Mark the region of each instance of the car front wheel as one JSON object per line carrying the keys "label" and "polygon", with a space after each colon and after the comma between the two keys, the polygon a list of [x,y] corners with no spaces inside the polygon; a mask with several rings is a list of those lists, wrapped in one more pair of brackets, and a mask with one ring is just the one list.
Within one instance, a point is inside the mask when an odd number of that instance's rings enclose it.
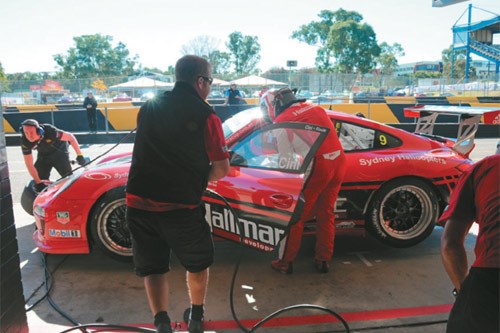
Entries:
{"label": "car front wheel", "polygon": [[117,188],[106,193],[98,202],[92,215],[91,230],[92,237],[95,245],[102,250],[109,256],[120,261],[132,261],[132,242],[130,232],[126,220],[125,211],[126,213],[125,192],[124,188]]}
{"label": "car front wheel", "polygon": [[406,178],[393,181],[386,184],[376,192],[370,204],[370,208],[367,214],[367,225],[369,232],[379,240],[387,245],[398,247],[407,247],[412,246],[426,239],[432,232],[438,217],[439,211],[439,205],[437,197],[434,191],[423,180]]}

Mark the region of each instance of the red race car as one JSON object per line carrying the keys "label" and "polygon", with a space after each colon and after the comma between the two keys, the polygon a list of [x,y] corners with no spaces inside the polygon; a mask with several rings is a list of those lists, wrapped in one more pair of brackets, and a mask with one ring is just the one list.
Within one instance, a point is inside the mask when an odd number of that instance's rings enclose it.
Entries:
{"label": "red race car", "polygon": [[[363,235],[366,229],[383,243],[397,247],[408,247],[423,241],[431,234],[437,219],[445,207],[450,193],[460,175],[473,162],[467,157],[472,149],[475,130],[468,131],[466,141],[463,137],[455,141],[432,135],[432,131],[426,130],[424,135],[415,134],[360,117],[338,112],[327,111],[337,131],[347,156],[348,169],[336,206],[336,234],[353,233]],[[231,153],[231,172],[219,181],[210,183],[204,199],[207,220],[215,236],[240,242],[240,235],[247,246],[266,251],[272,251],[291,225],[297,221],[303,202],[301,194],[303,175],[317,148],[326,135],[326,128],[300,123],[287,123],[269,124],[264,121],[259,107],[240,112],[223,123],[224,134]],[[73,175],[58,181],[39,194],[32,205],[37,228],[34,234],[34,240],[41,251],[48,253],[89,253],[93,245],[118,260],[128,260],[132,256],[130,236],[125,219],[125,187],[130,166],[131,152],[103,158],[97,164],[75,171]],[[407,110],[425,120],[425,108]],[[306,232],[314,233],[314,220],[306,224]]]}

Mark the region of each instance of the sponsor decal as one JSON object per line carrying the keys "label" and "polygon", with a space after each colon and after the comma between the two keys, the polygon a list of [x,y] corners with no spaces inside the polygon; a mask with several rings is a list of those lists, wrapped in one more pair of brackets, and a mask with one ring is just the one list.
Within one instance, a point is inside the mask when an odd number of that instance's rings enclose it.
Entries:
{"label": "sponsor decal", "polygon": [[53,229],[49,229],[49,234],[51,237],[58,238],[79,238],[81,237],[80,230],[65,230]]}
{"label": "sponsor decal", "polygon": [[361,158],[359,161],[361,166],[371,166],[376,164],[385,163],[394,163],[396,159],[396,157],[395,156],[391,156],[389,157],[376,157],[368,159]]}
{"label": "sponsor decal", "polygon": [[280,169],[293,170],[299,170],[301,165],[301,163],[297,158],[291,157],[280,157],[278,163],[278,165]]}
{"label": "sponsor decal", "polygon": [[494,119],[493,118],[492,124],[500,124],[500,114],[497,114]]}
{"label": "sponsor decal", "polygon": [[340,150],[336,150],[338,151],[335,151],[328,153],[323,154],[323,158],[327,160],[333,160],[337,158],[339,155],[340,157]]}
{"label": "sponsor decal", "polygon": [[443,164],[443,165],[447,164],[445,159],[426,155],[408,154],[401,154],[397,155],[384,157],[376,157],[367,159],[363,158],[359,159],[360,166],[368,166],[368,167],[376,165],[376,164],[393,163],[401,161],[424,161],[428,163]]}
{"label": "sponsor decal", "polygon": [[[274,227],[239,218],[239,222],[241,223],[243,230],[244,244],[263,250],[269,251],[280,242],[280,237],[285,234],[285,230]],[[211,228],[218,228],[236,235],[240,235],[239,225],[235,218],[228,209],[217,205],[211,205],[205,202],[206,213],[205,217]]]}
{"label": "sponsor decal", "polygon": [[128,178],[129,173],[127,172],[123,172],[125,173],[115,173],[113,177],[115,179]]}
{"label": "sponsor decal", "polygon": [[56,212],[56,221],[62,224],[65,224],[69,222],[70,220],[70,215],[68,211],[63,211],[61,212]]}
{"label": "sponsor decal", "polygon": [[97,180],[99,181],[104,180],[108,180],[112,178],[111,175],[105,173],[97,172],[92,172],[94,173],[89,173],[84,175],[84,177],[90,180]]}
{"label": "sponsor decal", "polygon": [[443,165],[447,164],[445,159],[426,155],[405,154],[400,154],[402,155],[397,155],[397,157],[399,161],[406,160],[420,160],[429,163],[443,164]]}
{"label": "sponsor decal", "polygon": [[303,128],[306,130],[309,130],[317,132],[321,132],[322,133],[328,131],[326,130],[328,129],[319,127],[317,126],[307,125]]}

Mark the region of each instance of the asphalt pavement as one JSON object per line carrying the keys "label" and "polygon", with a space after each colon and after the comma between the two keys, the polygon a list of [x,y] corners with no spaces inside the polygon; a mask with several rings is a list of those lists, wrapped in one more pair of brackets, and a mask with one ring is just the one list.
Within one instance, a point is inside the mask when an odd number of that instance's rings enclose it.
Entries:
{"label": "asphalt pavement", "polygon": [[[271,270],[270,261],[275,258],[276,253],[264,253],[246,248],[235,281],[233,297],[230,292],[233,271],[240,255],[240,245],[223,241],[217,242],[215,263],[211,269],[205,316],[207,332],[241,332],[233,317],[231,306],[233,301],[235,315],[248,329],[261,319],[279,309],[298,304],[313,304],[313,309],[297,309],[283,313],[256,332],[318,333],[345,332],[342,325],[329,313],[318,307],[337,312],[345,319],[353,332],[436,333],[445,331],[446,321],[453,299],[451,292],[452,286],[443,268],[439,252],[441,228],[436,227],[432,235],[422,243],[407,249],[398,249],[385,246],[368,236],[364,238],[337,237],[331,273],[317,274],[312,265],[313,237],[306,237],[296,262],[294,275],[282,275]],[[46,259],[51,278],[50,302],[42,298],[46,292],[42,255],[34,245],[32,238],[34,227],[33,218],[24,212],[19,203],[22,188],[29,179],[19,147],[8,147],[7,152],[20,254],[24,294],[28,307],[40,300],[27,314],[30,332],[63,332],[78,323],[102,323],[151,327],[151,319],[142,281],[132,273],[132,264],[114,261],[98,251],[87,255],[48,255]],[[170,279],[171,301],[169,312],[179,331],[185,330],[182,314],[189,304],[186,291],[184,271],[174,259]],[[494,152],[498,138],[492,139],[479,139],[471,158],[475,161]],[[112,144],[94,144],[81,147],[86,156],[95,157],[110,148]],[[468,258],[473,258],[474,232],[467,237]],[[131,144],[124,144],[117,147],[114,152],[131,151]],[[99,332],[118,332],[104,329]]]}

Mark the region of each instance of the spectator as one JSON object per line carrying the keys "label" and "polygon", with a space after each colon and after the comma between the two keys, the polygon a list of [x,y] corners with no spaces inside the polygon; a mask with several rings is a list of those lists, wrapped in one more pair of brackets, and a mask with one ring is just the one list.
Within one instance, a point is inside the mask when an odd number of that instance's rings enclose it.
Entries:
{"label": "spectator", "polygon": [[[454,287],[455,302],[449,316],[446,333],[462,333],[479,332],[490,333],[499,332],[499,295],[500,233],[500,170],[499,166],[500,154],[495,154],[478,162],[462,174],[451,196],[449,205],[439,220],[439,225],[445,225],[441,240],[441,252],[444,266]],[[471,227],[474,222],[478,224],[479,228],[475,246],[475,260],[468,271],[468,262],[464,242]]]}
{"label": "spectator", "polygon": [[269,90],[268,86],[263,86],[260,91],[259,94],[259,98],[260,98]]}
{"label": "spectator", "polygon": [[285,88],[278,90],[270,90],[263,96],[261,104],[271,120],[275,122],[301,122],[313,124],[328,128],[329,132],[326,138],[319,148],[309,169],[304,178],[305,182],[303,189],[305,201],[300,220],[292,226],[289,233],[280,244],[279,258],[271,263],[273,269],[285,274],[293,274],[293,262],[299,250],[305,221],[316,216],[317,226],[314,265],[317,271],[321,273],[327,273],[330,267],[329,263],[333,255],[335,231],[334,218],[334,212],[335,204],[345,172],[345,164],[346,158],[332,122],[323,108],[296,98],[290,88]]}
{"label": "spectator", "polygon": [[[86,161],[82,154],[77,140],[73,134],[59,129],[49,124],[40,124],[34,119],[26,119],[21,124],[20,130],[21,134],[21,146],[25,164],[35,184],[35,189],[38,193],[45,188],[49,182],[51,168],[55,168],[62,177],[71,174],[71,168],[68,149],[68,141],[77,154],[76,159],[79,165],[84,165]],[[36,162],[33,161],[32,150],[38,150]]]}
{"label": "spectator", "polygon": [[190,333],[203,332],[203,318],[205,297],[207,288],[209,267],[213,262],[214,251],[209,224],[205,220],[204,206],[200,202],[208,181],[215,181],[225,176],[229,171],[228,154],[220,120],[205,100],[209,94],[212,81],[210,64],[203,58],[188,54],[178,60],[175,68],[176,82],[172,91],[154,99],[146,101],[139,111],[137,130],[126,195],[128,225],[133,239],[133,256],[136,274],[144,278],[145,287],[157,332],[172,332],[168,310],[169,305],[168,273],[170,269],[170,256],[173,251],[187,271],[187,283],[191,304],[190,316],[188,327]]}
{"label": "spectator", "polygon": [[239,110],[240,109],[236,106],[244,103],[244,100],[240,92],[237,88],[237,85],[233,82],[232,82],[229,89],[225,91],[225,101],[223,105],[224,106],[225,106],[229,105],[230,109],[230,114],[232,115],[236,114]]}
{"label": "spectator", "polygon": [[86,107],[89,127],[91,133],[96,133],[97,131],[97,109],[96,109],[98,104],[92,93],[93,92],[89,92],[88,91],[87,96],[84,100],[83,105],[85,109]]}

